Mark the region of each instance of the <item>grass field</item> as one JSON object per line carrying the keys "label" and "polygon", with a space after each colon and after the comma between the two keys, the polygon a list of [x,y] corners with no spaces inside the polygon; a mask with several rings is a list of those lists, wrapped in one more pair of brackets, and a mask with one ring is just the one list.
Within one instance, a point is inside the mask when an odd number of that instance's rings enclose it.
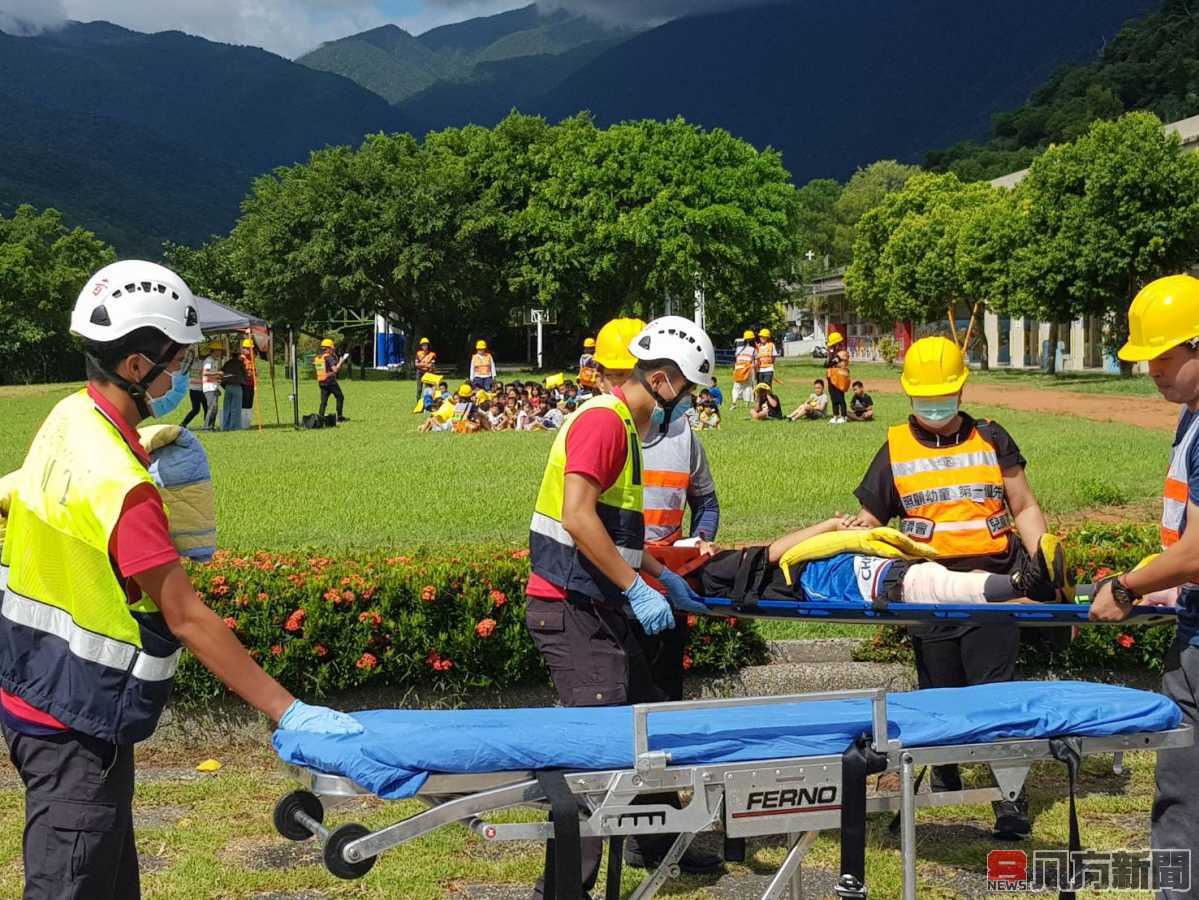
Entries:
{"label": "grass field", "polygon": [[[349,423],[333,431],[294,431],[290,426],[202,435],[214,467],[221,545],[238,549],[316,547],[334,549],[524,541],[529,516],[552,436],[545,433],[417,434],[418,416],[412,416],[413,384],[400,381],[345,381]],[[702,435],[717,481],[722,508],[722,540],[761,540],[858,505],[851,494],[885,438],[886,426],[906,416],[907,402],[900,396],[877,394],[877,422],[833,427],[824,422],[750,422],[742,410],[726,412],[723,429]],[[1028,477],[1049,516],[1073,515],[1089,507],[1145,500],[1158,494],[1170,442],[1168,434],[1122,425],[978,406],[970,411],[997,419],[1012,433],[1029,461]],[[0,425],[0,472],[17,467],[39,423],[70,386],[0,388],[5,414]],[[800,378],[792,377],[781,392],[788,409],[801,399]],[[302,384],[302,411],[316,408],[315,384]],[[275,420],[268,390],[266,400],[267,422]],[[281,407],[287,410],[286,385],[281,385]]]}

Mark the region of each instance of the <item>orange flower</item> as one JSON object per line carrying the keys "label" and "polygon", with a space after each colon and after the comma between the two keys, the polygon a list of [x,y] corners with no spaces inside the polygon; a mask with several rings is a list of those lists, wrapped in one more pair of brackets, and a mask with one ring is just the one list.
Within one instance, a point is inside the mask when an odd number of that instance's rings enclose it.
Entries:
{"label": "orange flower", "polygon": [[231,589],[226,583],[218,586],[214,586],[212,592],[215,595],[219,597],[224,597],[231,593]]}
{"label": "orange flower", "polygon": [[302,630],[303,623],[306,618],[306,612],[300,608],[292,612],[286,621],[284,628],[287,632],[296,633]]}
{"label": "orange flower", "polygon": [[422,588],[421,595],[421,600],[425,602],[431,602],[435,599],[436,593],[435,587],[431,585],[427,585]]}
{"label": "orange flower", "polygon": [[726,623],[731,627],[736,627],[738,623],[738,619],[735,617],[726,617]]}
{"label": "orange flower", "polygon": [[231,617],[227,617],[223,620],[225,625],[232,630],[236,630],[238,624],[236,618],[229,616]]}
{"label": "orange flower", "polygon": [[697,625],[698,621],[698,617],[693,614],[688,614],[686,619],[686,623],[688,628],[693,628]]}
{"label": "orange flower", "polygon": [[1117,639],[1117,643],[1122,647],[1126,649],[1131,648],[1135,643],[1135,639],[1130,635],[1126,633],[1121,633]]}
{"label": "orange flower", "polygon": [[682,660],[682,666],[685,670],[689,670],[693,665],[693,661],[690,656],[685,654]]}
{"label": "orange flower", "polygon": [[494,588],[490,593],[490,599],[495,607],[501,607],[508,602],[508,597],[504,592]]}
{"label": "orange flower", "polygon": [[270,598],[266,592],[258,592],[257,598],[259,602],[267,602]]}
{"label": "orange flower", "polygon": [[355,595],[353,591],[347,590],[342,592],[341,599],[348,605],[352,605],[355,600]]}
{"label": "orange flower", "polygon": [[328,602],[336,604],[340,599],[340,593],[335,589],[330,588],[323,593],[322,597]]}
{"label": "orange flower", "polygon": [[378,628],[382,622],[382,617],[377,611],[365,611],[359,614],[358,619],[360,623],[369,623],[371,628]]}
{"label": "orange flower", "polygon": [[243,608],[249,605],[249,598],[243,594],[239,594],[233,601],[238,608]]}
{"label": "orange flower", "polygon": [[355,664],[358,669],[369,670],[375,668],[377,665],[377,659],[372,653],[363,653],[361,657],[357,660]]}
{"label": "orange flower", "polygon": [[1106,567],[1101,567],[1095,572],[1094,579],[1096,582],[1112,575],[1113,573],[1111,569]]}
{"label": "orange flower", "polygon": [[512,552],[510,555],[512,559],[523,559],[529,557],[529,551],[526,547]]}
{"label": "orange flower", "polygon": [[349,587],[352,582],[350,577],[346,576],[341,579],[340,583],[341,587],[346,588],[344,587]]}
{"label": "orange flower", "polygon": [[377,595],[378,591],[376,586],[371,585],[364,588],[361,592],[361,597],[365,600],[372,600]]}
{"label": "orange flower", "polygon": [[316,644],[313,649],[314,654],[319,658],[323,659],[328,656],[328,648],[322,644]]}
{"label": "orange flower", "polygon": [[212,583],[212,587],[219,587],[225,585],[227,582],[226,576],[220,575],[213,578]]}
{"label": "orange flower", "polygon": [[495,620],[490,618],[485,618],[476,624],[475,631],[480,638],[489,638],[495,630],[496,626]]}
{"label": "orange flower", "polygon": [[271,647],[271,652],[274,656],[278,657],[283,654],[283,649],[280,645],[276,644]]}

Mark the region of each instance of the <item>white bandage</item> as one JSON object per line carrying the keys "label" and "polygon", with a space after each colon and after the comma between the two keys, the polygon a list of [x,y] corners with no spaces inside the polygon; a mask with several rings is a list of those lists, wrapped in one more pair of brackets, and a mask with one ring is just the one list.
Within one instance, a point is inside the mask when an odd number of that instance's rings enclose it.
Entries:
{"label": "white bandage", "polygon": [[985,603],[984,588],[989,574],[980,572],[952,572],[939,563],[929,561],[912,565],[904,575],[903,584],[903,603]]}

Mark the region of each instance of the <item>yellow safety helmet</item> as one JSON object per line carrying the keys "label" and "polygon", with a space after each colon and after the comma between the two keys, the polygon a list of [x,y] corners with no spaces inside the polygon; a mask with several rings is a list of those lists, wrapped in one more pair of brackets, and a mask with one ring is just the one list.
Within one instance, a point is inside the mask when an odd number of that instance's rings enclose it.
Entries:
{"label": "yellow safety helmet", "polygon": [[828,335],[827,342],[827,346],[831,348],[844,341],[845,339],[841,333],[834,331]]}
{"label": "yellow safety helmet", "polygon": [[596,346],[596,342],[594,338],[588,336],[583,342],[584,349],[589,349],[593,350]]}
{"label": "yellow safety helmet", "polygon": [[751,330],[746,330],[743,334],[743,340],[748,341],[755,339],[755,333]]}
{"label": "yellow safety helmet", "polygon": [[484,340],[478,340],[475,345],[475,351],[482,351],[487,350],[487,342]]}
{"label": "yellow safety helmet", "polygon": [[1133,300],[1128,313],[1129,339],[1118,351],[1119,358],[1130,363],[1150,360],[1188,340],[1199,336],[1199,279],[1183,274],[1159,278],[1145,286]]}
{"label": "yellow safety helmet", "polygon": [[418,343],[418,346],[423,345],[430,344],[430,340],[426,337],[421,337]]}
{"label": "yellow safety helmet", "polygon": [[762,328],[758,333],[758,337],[761,338],[768,339],[772,338],[772,331],[768,328]]}
{"label": "yellow safety helmet", "polygon": [[934,397],[955,394],[961,390],[969,375],[962,351],[953,341],[941,336],[923,338],[913,343],[906,353],[901,378],[901,385],[909,397]]}
{"label": "yellow safety helmet", "polygon": [[241,344],[242,348],[246,348],[248,349],[254,347],[254,341],[250,338],[244,338]]}
{"label": "yellow safety helmet", "polygon": [[335,343],[331,338],[327,338],[322,340],[321,345],[322,348],[331,348],[335,347]]}
{"label": "yellow safety helmet", "polygon": [[621,371],[631,371],[636,365],[636,359],[629,350],[629,344],[645,327],[645,322],[635,318],[618,318],[608,322],[599,331],[596,342],[595,362],[608,370]]}
{"label": "yellow safety helmet", "polygon": [[754,388],[755,392],[768,392],[771,390],[771,386],[766,383],[757,383]]}
{"label": "yellow safety helmet", "polygon": [[458,396],[465,399],[471,397],[473,393],[472,385],[464,383],[459,388],[457,392]]}

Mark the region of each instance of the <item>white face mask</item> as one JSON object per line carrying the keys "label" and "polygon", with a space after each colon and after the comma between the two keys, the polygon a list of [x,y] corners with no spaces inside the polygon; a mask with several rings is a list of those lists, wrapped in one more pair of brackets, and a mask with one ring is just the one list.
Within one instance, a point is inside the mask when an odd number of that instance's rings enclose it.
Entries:
{"label": "white face mask", "polygon": [[960,401],[958,396],[951,397],[931,398],[912,398],[912,405],[915,417],[934,425],[940,425],[946,423],[959,413]]}

